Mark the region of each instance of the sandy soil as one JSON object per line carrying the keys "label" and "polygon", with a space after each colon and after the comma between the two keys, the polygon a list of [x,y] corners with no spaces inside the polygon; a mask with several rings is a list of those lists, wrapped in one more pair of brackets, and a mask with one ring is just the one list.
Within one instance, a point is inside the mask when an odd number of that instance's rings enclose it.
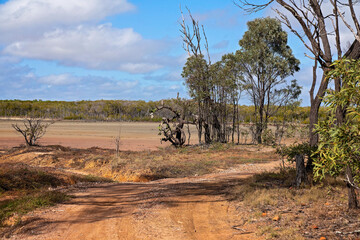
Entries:
{"label": "sandy soil", "polygon": [[[134,151],[149,150],[156,150],[160,147],[165,147],[169,145],[169,143],[160,143],[160,137],[158,134],[158,123],[119,122],[94,122],[72,121],[59,121],[49,126],[46,135],[38,142],[42,145],[59,145],[77,148],[88,148],[96,146],[97,147],[113,149],[116,147],[115,142],[115,138],[120,134],[121,141],[120,146],[120,150],[130,150]],[[23,137],[10,126],[15,123],[22,124],[20,120],[0,120],[0,149],[9,148],[17,146],[24,143]],[[192,134],[192,143],[197,143],[195,128],[191,128]]]}
{"label": "sandy soil", "polygon": [[127,239],[204,239],[208,240],[227,239],[257,239],[254,227],[240,224],[240,218],[232,202],[227,201],[224,189],[261,170],[271,169],[279,165],[278,161],[269,163],[247,165],[245,168],[197,177],[165,179],[147,183],[129,183],[105,184],[84,188],[78,188],[73,199],[66,203],[52,208],[31,213],[25,217],[25,224],[17,230],[10,239],[38,240],[53,239],[71,240],[86,239],[102,239],[106,240]]}

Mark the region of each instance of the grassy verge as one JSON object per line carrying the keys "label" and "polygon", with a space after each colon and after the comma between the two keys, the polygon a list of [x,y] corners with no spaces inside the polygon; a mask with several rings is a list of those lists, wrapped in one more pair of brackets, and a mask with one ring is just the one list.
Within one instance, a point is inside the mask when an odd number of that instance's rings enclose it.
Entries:
{"label": "grassy verge", "polygon": [[228,169],[242,164],[257,163],[263,163],[273,161],[278,159],[277,155],[273,151],[265,153],[257,150],[251,151],[244,146],[236,146],[228,144],[215,144],[206,148],[200,147],[188,147],[177,149],[168,148],[153,152],[122,152],[119,157],[112,157],[109,161],[113,176],[117,181],[130,180],[129,176],[134,176],[141,180],[153,180],[165,178],[182,177],[202,175]]}
{"label": "grassy verge", "polygon": [[[20,220],[21,216],[38,208],[52,206],[58,203],[62,203],[70,198],[67,194],[57,191],[42,191],[40,192],[33,192],[25,196],[24,196],[10,200],[3,201],[0,205],[0,226],[13,225],[17,224]],[[10,216],[13,218],[9,221]]]}
{"label": "grassy verge", "polygon": [[347,198],[346,187],[343,182],[331,178],[326,182],[309,185],[303,188],[295,189],[292,185],[295,175],[295,169],[289,169],[279,172],[267,172],[255,175],[251,178],[240,182],[236,186],[229,188],[228,194],[229,198],[236,201],[241,212],[240,214],[243,225],[254,226],[255,231],[258,235],[267,239],[319,239],[324,236],[327,239],[355,239],[359,237],[355,230],[360,229],[359,216],[359,211],[349,212],[347,208]]}
{"label": "grassy verge", "polygon": [[17,149],[2,157],[8,161],[17,161],[26,162],[34,166],[62,168],[112,179],[116,181],[146,181],[167,178],[201,175],[220,171],[246,164],[271,162],[280,159],[273,148],[268,148],[264,149],[258,146],[246,145],[218,144],[219,143],[208,146],[193,146],[178,148],[167,147],[156,151],[121,151],[117,157],[114,150],[96,148],[84,149],[73,149],[56,146],[51,146],[38,148],[22,149]]}
{"label": "grassy verge", "polygon": [[57,187],[68,186],[80,182],[98,182],[109,181],[109,180],[93,176],[66,174],[61,172],[57,172],[53,170],[31,167],[25,164],[0,164],[0,227],[9,226],[13,226],[19,223],[23,215],[38,208],[52,206],[67,200],[71,197],[63,191],[56,190]]}

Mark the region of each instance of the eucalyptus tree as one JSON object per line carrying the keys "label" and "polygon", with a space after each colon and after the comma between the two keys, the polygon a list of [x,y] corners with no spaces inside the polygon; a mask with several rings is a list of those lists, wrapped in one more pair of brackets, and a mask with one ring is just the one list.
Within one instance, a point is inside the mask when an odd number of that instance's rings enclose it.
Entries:
{"label": "eucalyptus tree", "polygon": [[[182,35],[183,43],[183,47],[189,56],[183,69],[182,76],[185,80],[185,83],[188,87],[191,96],[196,100],[198,107],[197,126],[199,143],[201,143],[203,127],[204,129],[204,139],[206,144],[211,143],[210,122],[211,116],[210,116],[212,105],[210,97],[211,84],[210,71],[211,60],[208,48],[208,42],[203,25],[200,29],[199,22],[195,20],[191,14],[190,10],[188,9],[189,16],[191,21],[191,28],[187,24],[182,12],[182,21],[180,25],[180,31]],[[207,61],[204,57],[202,44],[204,44],[207,55]]]}
{"label": "eucalyptus tree", "polygon": [[[265,9],[271,5],[277,14],[282,23],[284,24],[298,37],[310,54],[305,53],[308,57],[314,60],[312,82],[310,90],[310,102],[311,104],[309,117],[310,121],[309,126],[309,142],[311,146],[317,145],[318,140],[318,136],[314,129],[315,125],[318,121],[319,117],[319,111],[322,100],[328,87],[327,73],[331,70],[334,59],[348,58],[351,59],[359,59],[360,55],[360,28],[359,19],[354,6],[360,2],[351,0],[344,1],[334,0],[327,1],[311,0],[238,0],[238,6],[251,13]],[[343,33],[348,30],[353,36],[352,44],[346,49]],[[345,112],[339,107],[336,111],[336,116],[338,121],[343,121]],[[340,91],[342,84],[341,79],[334,80],[335,91]],[[319,64],[323,73],[319,82],[317,76],[317,70]],[[310,158],[306,165],[308,170],[312,170],[312,159]]]}
{"label": "eucalyptus tree", "polygon": [[[185,84],[188,88],[190,96],[197,102],[198,108],[197,126],[198,132],[199,142],[201,142],[202,134],[204,129],[204,138],[206,145],[212,141],[221,142],[227,142],[229,134],[228,121],[229,112],[228,105],[236,95],[238,89],[230,63],[230,59],[223,58],[223,60],[213,63],[211,62],[206,35],[203,27],[200,28],[198,22],[194,19],[189,10],[189,16],[191,20],[191,28],[186,23],[184,17],[180,29],[183,37],[184,49],[188,52],[189,56],[182,72],[182,76],[185,80]],[[234,135],[234,130],[235,120],[233,119],[232,135]],[[203,52],[206,52],[206,57]],[[204,49],[202,48],[204,42]]]}
{"label": "eucalyptus tree", "polygon": [[[228,126],[229,119],[233,114],[232,118],[234,121],[234,112],[231,112],[229,106],[233,103],[233,99],[237,94],[237,83],[235,78],[231,73],[232,67],[230,63],[231,60],[224,57],[221,60],[211,65],[210,72],[211,73],[212,85],[211,98],[213,103],[212,120],[212,133],[213,139],[219,142],[227,142],[232,131],[232,136],[235,128],[233,120],[232,127]],[[232,137],[232,141],[234,142],[234,137]]]}
{"label": "eucalyptus tree", "polygon": [[186,63],[183,69],[182,76],[185,80],[185,83],[189,91],[189,95],[196,101],[198,109],[197,115],[197,123],[198,135],[199,143],[201,143],[202,135],[202,131],[204,127],[204,139],[206,144],[211,143],[210,121],[212,109],[211,95],[210,90],[211,92],[212,85],[210,75],[210,67],[207,61],[203,57],[203,55],[193,55],[188,58]]}
{"label": "eucalyptus tree", "polygon": [[[358,208],[358,204],[355,189],[359,189],[360,175],[360,89],[360,61],[341,60],[334,63],[335,69],[329,72],[329,79],[333,81],[337,79],[341,78],[345,86],[339,92],[332,90],[328,91],[324,98],[329,112],[329,117],[326,121],[320,122],[317,126],[317,131],[320,137],[318,150],[317,153],[319,156],[315,161],[314,167],[315,177],[323,178],[328,174],[337,176],[343,175],[348,188],[348,204],[349,208]],[[340,122],[333,116],[339,106],[346,111],[344,121]]]}
{"label": "eucalyptus tree", "polygon": [[243,37],[239,42],[240,48],[236,53],[243,75],[242,80],[243,87],[246,91],[255,107],[255,138],[258,144],[262,144],[262,133],[267,127],[269,118],[275,114],[278,110],[282,106],[297,98],[301,92],[300,88],[294,79],[289,86],[285,80],[295,72],[299,70],[299,60],[295,58],[290,48],[287,44],[287,33],[281,29],[281,24],[278,20],[271,18],[259,18],[247,23],[248,28]]}
{"label": "eucalyptus tree", "polygon": [[221,62],[223,66],[222,73],[224,84],[228,92],[229,96],[227,101],[232,107],[232,123],[231,134],[232,142],[235,142],[235,131],[237,131],[237,144],[240,140],[240,129],[239,124],[240,126],[239,103],[240,98],[243,90],[242,85],[243,72],[241,71],[237,56],[233,53],[229,53],[222,56]]}

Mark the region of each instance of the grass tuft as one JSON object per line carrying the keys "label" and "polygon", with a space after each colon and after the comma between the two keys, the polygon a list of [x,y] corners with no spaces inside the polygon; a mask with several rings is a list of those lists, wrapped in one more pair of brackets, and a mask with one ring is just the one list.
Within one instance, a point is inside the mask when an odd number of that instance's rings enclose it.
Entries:
{"label": "grass tuft", "polygon": [[[66,194],[59,191],[52,191],[50,190],[61,186],[72,185],[79,182],[111,182],[112,180],[91,175],[83,175],[67,174],[47,169],[43,169],[29,166],[25,164],[14,164],[9,163],[0,165],[0,226],[17,224],[21,217],[23,215],[38,208],[51,206],[66,201],[70,197]],[[13,219],[10,224],[9,223],[9,218]]]}
{"label": "grass tuft", "polygon": [[17,216],[17,221],[19,221],[22,215],[23,215],[38,208],[52,206],[58,203],[64,202],[70,198],[69,196],[62,192],[54,191],[45,191],[34,194],[27,195],[16,199],[4,201],[0,204],[0,226],[3,226],[5,222],[9,217],[13,216]]}

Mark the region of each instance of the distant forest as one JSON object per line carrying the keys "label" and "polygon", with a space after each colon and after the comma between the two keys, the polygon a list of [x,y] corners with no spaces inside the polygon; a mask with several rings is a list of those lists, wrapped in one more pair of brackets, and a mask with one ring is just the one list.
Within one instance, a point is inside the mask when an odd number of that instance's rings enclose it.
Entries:
{"label": "distant forest", "polygon": [[[165,116],[171,114],[165,110],[152,113],[155,108],[161,105],[169,106],[176,108],[176,99],[169,99],[160,101],[147,101],[108,100],[86,101],[53,101],[31,100],[0,100],[0,117],[17,117],[24,118],[28,117],[45,118],[69,120],[107,121],[148,121],[159,122]],[[309,117],[310,107],[304,107],[296,106],[291,109],[285,109],[273,117],[270,122],[278,122],[283,120],[285,110],[287,117],[291,116],[292,121],[305,124],[309,123]],[[255,107],[251,106],[239,105],[240,122],[247,123],[252,122]],[[321,108],[321,118],[325,117],[327,109]],[[181,101],[189,101],[192,105],[196,103],[189,100],[183,100]],[[231,105],[228,110],[232,109]]]}

